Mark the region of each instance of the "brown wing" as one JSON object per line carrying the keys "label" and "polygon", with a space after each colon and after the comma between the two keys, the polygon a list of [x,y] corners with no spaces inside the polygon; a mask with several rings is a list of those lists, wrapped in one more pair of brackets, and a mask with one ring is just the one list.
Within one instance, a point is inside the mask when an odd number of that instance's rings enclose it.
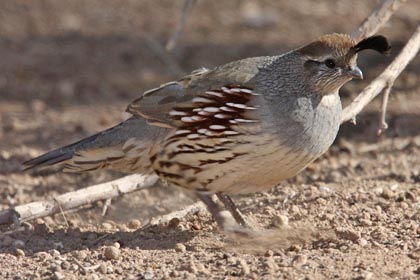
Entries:
{"label": "brown wing", "polygon": [[165,127],[173,127],[170,123],[168,114],[172,109],[174,107],[182,103],[189,103],[194,97],[193,91],[189,90],[192,81],[204,74],[210,71],[207,69],[201,69],[193,72],[189,75],[180,80],[167,83],[146,92],[139,98],[130,103],[126,111],[134,115],[142,117],[149,121],[150,124]]}
{"label": "brown wing", "polygon": [[178,126],[173,122],[174,117],[169,114],[173,108],[187,108],[195,106],[193,99],[204,94],[207,91],[220,90],[224,87],[229,87],[238,85],[246,88],[255,88],[252,79],[259,70],[258,66],[263,64],[270,60],[270,57],[256,57],[254,58],[249,58],[226,64],[211,70],[205,69],[196,70],[189,75],[178,81],[171,82],[164,84],[159,87],[146,92],[139,98],[135,100],[128,106],[127,111],[132,114],[147,119],[150,124],[163,127],[174,127]]}
{"label": "brown wing", "polygon": [[[240,85],[227,85],[209,90],[196,95],[190,102],[176,106],[169,112],[170,122],[176,127],[161,144],[154,146],[150,152],[150,159],[152,167],[160,176],[170,183],[187,188],[204,189],[215,177],[220,176],[219,169],[208,170],[209,166],[232,161],[248,152],[251,146],[247,144],[250,138],[245,136],[259,132],[260,124],[257,116],[259,95],[251,87]],[[242,144],[238,149],[238,143]]]}

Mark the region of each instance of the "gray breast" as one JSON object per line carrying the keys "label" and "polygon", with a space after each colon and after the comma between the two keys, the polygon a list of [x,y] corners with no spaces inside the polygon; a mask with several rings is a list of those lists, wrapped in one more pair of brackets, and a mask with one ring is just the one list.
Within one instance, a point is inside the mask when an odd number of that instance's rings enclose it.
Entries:
{"label": "gray breast", "polygon": [[282,145],[289,147],[294,151],[305,151],[317,157],[324,153],[330,146],[333,142],[337,134],[339,128],[341,117],[341,102],[337,93],[318,98],[317,95],[279,98],[278,103],[272,103],[272,100],[266,105],[268,109],[264,112],[262,118],[266,120],[263,123],[264,130],[272,131],[277,137]]}

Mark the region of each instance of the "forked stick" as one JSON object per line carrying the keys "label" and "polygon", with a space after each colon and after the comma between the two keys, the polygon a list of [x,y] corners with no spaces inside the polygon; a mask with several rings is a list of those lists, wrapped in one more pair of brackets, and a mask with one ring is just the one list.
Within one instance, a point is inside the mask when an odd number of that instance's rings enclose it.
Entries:
{"label": "forked stick", "polygon": [[173,50],[179,37],[183,30],[185,25],[187,15],[189,11],[190,11],[196,0],[185,0],[184,6],[183,7],[176,27],[173,33],[167,42],[166,47],[166,51],[170,51]]}
{"label": "forked stick", "polygon": [[10,224],[16,222],[16,217],[21,222],[52,215],[64,211],[72,209],[98,201],[104,200],[121,196],[121,195],[153,186],[157,182],[158,178],[156,175],[136,175],[131,175],[112,181],[95,185],[72,192],[69,192],[48,200],[34,202],[18,206],[13,209],[11,208],[0,211],[0,224]]}
{"label": "forked stick", "polygon": [[409,62],[413,59],[418,52],[420,47],[420,24],[405,46],[400,53],[388,67],[374,80],[344,109],[342,117],[342,123],[351,120],[355,121],[356,115],[375,97],[383,91],[388,85],[392,85],[395,80],[405,68]]}
{"label": "forked stick", "polygon": [[395,11],[407,0],[383,0],[378,4],[367,18],[363,22],[358,28],[351,33],[351,35],[357,42],[363,39],[373,35],[386,24]]}

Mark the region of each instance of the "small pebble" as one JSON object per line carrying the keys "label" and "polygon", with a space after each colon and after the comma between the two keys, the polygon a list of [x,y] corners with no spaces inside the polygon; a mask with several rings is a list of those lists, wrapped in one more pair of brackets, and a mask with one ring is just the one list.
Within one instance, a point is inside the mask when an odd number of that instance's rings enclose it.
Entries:
{"label": "small pebble", "polygon": [[58,250],[52,249],[53,250],[49,250],[48,252],[52,257],[56,258],[60,257],[61,254],[60,253]]}
{"label": "small pebble", "polygon": [[394,184],[390,186],[390,190],[392,191],[396,191],[399,187],[399,184]]}
{"label": "small pebble", "polygon": [[198,222],[194,222],[192,226],[192,229],[197,230],[201,230],[201,226]]}
{"label": "small pebble", "polygon": [[86,279],[91,280],[98,280],[101,278],[96,274],[90,274],[88,278]]}
{"label": "small pebble", "polygon": [[180,276],[180,273],[177,271],[175,270],[170,272],[170,276],[175,278]]}
{"label": "small pebble", "polygon": [[275,271],[278,270],[278,267],[274,261],[274,259],[272,258],[268,258],[265,260],[264,267],[267,269],[271,271]]}
{"label": "small pebble", "polygon": [[405,202],[401,202],[400,205],[401,208],[404,209],[408,209],[409,207],[409,205]]}
{"label": "small pebble", "polygon": [[390,198],[394,197],[394,193],[389,189],[388,188],[384,188],[381,195],[384,199],[392,199]]}
{"label": "small pebble", "polygon": [[266,257],[272,257],[274,254],[275,253],[271,250],[267,250],[264,255]]}
{"label": "small pebble", "polygon": [[52,256],[46,252],[40,251],[42,252],[38,252],[34,254],[34,257],[38,258],[42,261],[46,261],[52,259]]}
{"label": "small pebble", "polygon": [[276,212],[276,210],[272,207],[270,206],[266,206],[263,211],[264,214],[270,215],[270,216],[275,214]]}
{"label": "small pebble", "polygon": [[119,258],[120,254],[120,249],[113,246],[109,246],[105,248],[105,250],[104,255],[107,260],[115,260]]}
{"label": "small pebble", "polygon": [[85,260],[87,256],[86,252],[82,251],[76,251],[72,253],[73,257],[80,261],[81,261]]}
{"label": "small pebble", "polygon": [[194,274],[187,271],[184,271],[182,277],[184,279],[191,280],[195,280],[196,278]]}
{"label": "small pebble", "polygon": [[363,225],[367,226],[371,226],[372,225],[372,221],[367,219],[360,219],[360,223]]}
{"label": "small pebble", "polygon": [[305,255],[297,255],[292,261],[292,266],[297,267],[299,267],[305,265],[307,263],[308,257]]}
{"label": "small pebble", "polygon": [[56,280],[60,280],[65,278],[65,276],[61,273],[57,271],[56,270],[53,274],[53,275],[52,279]]}
{"label": "small pebble", "polygon": [[283,228],[288,226],[288,224],[289,220],[287,216],[283,215],[277,215],[273,217],[272,222],[273,225],[278,228]]}
{"label": "small pebble", "polygon": [[368,245],[368,241],[366,239],[360,238],[359,241],[359,245],[363,247],[367,246]]}
{"label": "small pebble", "polygon": [[99,267],[99,272],[103,273],[101,274],[106,274],[107,272],[107,265],[105,263],[101,263]]}
{"label": "small pebble", "polygon": [[328,187],[326,186],[322,186],[318,189],[322,192],[331,192],[331,189]]}
{"label": "small pebble", "polygon": [[153,270],[149,269],[144,273],[143,278],[143,279],[148,280],[150,280],[154,279],[154,274]]}
{"label": "small pebble", "polygon": [[288,250],[294,252],[300,252],[302,249],[303,248],[299,245],[294,244],[290,246]]}
{"label": "small pebble", "polygon": [[249,266],[244,259],[238,259],[237,261],[237,265],[241,268],[240,275],[243,276],[249,275],[250,271],[250,267]]}
{"label": "small pebble", "polygon": [[334,221],[335,217],[335,215],[330,213],[326,213],[323,217],[324,219],[330,221]]}
{"label": "small pebble", "polygon": [[65,270],[69,269],[70,265],[71,264],[67,261],[63,261],[61,264],[61,268]]}
{"label": "small pebble", "polygon": [[412,252],[408,254],[409,257],[416,260],[420,259],[420,248],[418,248],[412,251]]}
{"label": "small pebble", "polygon": [[18,258],[23,257],[25,256],[25,252],[21,249],[17,248],[15,251],[15,254]]}
{"label": "small pebble", "polygon": [[175,228],[176,227],[180,224],[180,220],[177,218],[172,218],[169,222],[169,227]]}
{"label": "small pebble", "polygon": [[365,271],[362,275],[364,280],[369,280],[373,278],[373,273],[369,271]]}
{"label": "small pebble", "polygon": [[186,246],[180,243],[177,243],[175,246],[175,251],[178,252],[185,252],[186,250]]}
{"label": "small pebble", "polygon": [[123,273],[123,269],[121,267],[117,267],[115,270],[115,274],[116,273],[120,275]]}
{"label": "small pebble", "polygon": [[128,228],[134,230],[135,230],[141,227],[141,223],[140,220],[136,219],[132,219],[134,220],[129,221],[127,225]]}
{"label": "small pebble", "polygon": [[57,265],[59,264],[54,263],[50,266],[49,270],[50,268],[50,271],[55,272],[55,271],[59,271],[61,270],[61,266]]}
{"label": "small pebble", "polygon": [[198,272],[205,272],[206,270],[205,266],[203,266],[205,265],[201,263],[197,263],[195,266]]}
{"label": "small pebble", "polygon": [[291,210],[294,214],[299,214],[300,212],[300,208],[296,205],[292,205]]}
{"label": "small pebble", "polygon": [[194,262],[192,260],[190,261],[185,265],[183,270],[189,271],[190,272],[194,274],[197,274],[198,271],[196,266]]}
{"label": "small pebble", "polygon": [[103,228],[106,230],[112,230],[114,228],[112,224],[105,222],[103,223],[102,224]]}
{"label": "small pebble", "polygon": [[118,224],[117,227],[119,230],[119,231],[124,232],[129,232],[130,230],[127,226],[126,224]]}

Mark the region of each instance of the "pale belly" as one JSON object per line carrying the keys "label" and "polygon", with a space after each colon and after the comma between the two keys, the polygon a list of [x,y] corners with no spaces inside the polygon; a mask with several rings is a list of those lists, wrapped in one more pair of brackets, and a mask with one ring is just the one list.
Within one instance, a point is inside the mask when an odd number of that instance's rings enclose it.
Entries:
{"label": "pale belly", "polygon": [[258,151],[237,159],[227,166],[213,167],[213,171],[218,170],[220,175],[205,187],[213,192],[223,192],[232,194],[245,193],[250,193],[264,191],[268,190],[284,180],[293,177],[318,157],[303,150],[294,150],[285,146],[273,145],[268,144],[263,147],[256,147]]}

